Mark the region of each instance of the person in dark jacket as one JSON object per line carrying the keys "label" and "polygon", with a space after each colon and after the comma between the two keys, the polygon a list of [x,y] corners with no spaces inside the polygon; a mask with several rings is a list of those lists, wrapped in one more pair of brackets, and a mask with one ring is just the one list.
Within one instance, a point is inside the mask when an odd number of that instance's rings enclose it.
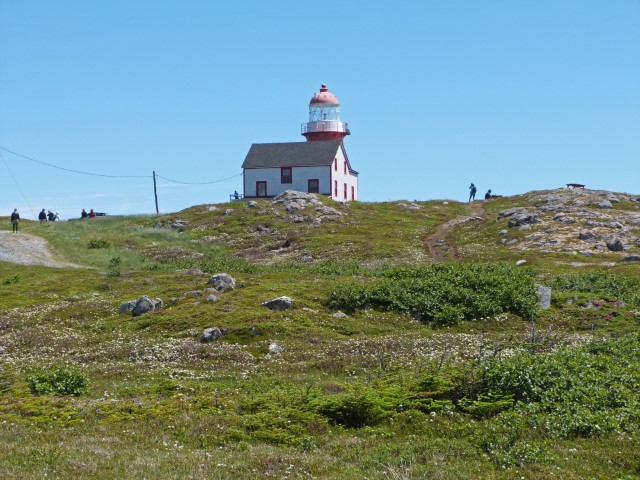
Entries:
{"label": "person in dark jacket", "polygon": [[88,215],[85,209],[82,209],[81,215],[81,219],[85,219],[89,216]]}
{"label": "person in dark jacket", "polygon": [[53,222],[54,220],[54,215],[52,211],[50,209],[47,214],[47,218],[49,222]]}
{"label": "person in dark jacket", "polygon": [[489,189],[485,195],[484,199],[491,199],[492,197],[491,193],[491,189]]}
{"label": "person in dark jacket", "polygon": [[469,187],[470,192],[469,201],[470,202],[473,200],[475,200],[475,197],[477,190],[476,186],[472,183],[471,184]]}
{"label": "person in dark jacket", "polygon": [[39,212],[38,218],[41,224],[47,222],[47,214],[45,213],[45,209],[43,208],[40,213]]}
{"label": "person in dark jacket", "polygon": [[11,215],[12,231],[14,233],[18,233],[18,229],[20,218],[20,216],[16,208],[12,213]]}

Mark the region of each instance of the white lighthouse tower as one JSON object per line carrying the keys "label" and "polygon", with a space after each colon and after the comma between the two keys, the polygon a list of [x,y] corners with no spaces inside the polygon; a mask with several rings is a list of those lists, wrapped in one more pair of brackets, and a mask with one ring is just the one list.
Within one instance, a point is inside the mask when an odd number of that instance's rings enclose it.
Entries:
{"label": "white lighthouse tower", "polygon": [[302,124],[301,133],[309,141],[342,140],[346,135],[350,135],[348,124],[340,120],[340,103],[336,96],[328,91],[326,84],[322,84],[319,92],[313,95],[309,105],[309,121]]}

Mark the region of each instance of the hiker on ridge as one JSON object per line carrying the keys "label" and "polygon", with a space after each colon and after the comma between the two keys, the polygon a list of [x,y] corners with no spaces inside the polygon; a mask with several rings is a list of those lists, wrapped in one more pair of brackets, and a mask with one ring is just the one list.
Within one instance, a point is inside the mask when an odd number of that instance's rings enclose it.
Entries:
{"label": "hiker on ridge", "polygon": [[475,197],[477,190],[474,184],[472,182],[471,185],[469,187],[470,193],[469,202],[472,202],[470,201],[475,200]]}
{"label": "hiker on ridge", "polygon": [[12,212],[11,217],[12,229],[12,233],[18,233],[18,229],[20,218],[17,208]]}
{"label": "hiker on ridge", "polygon": [[85,209],[83,207],[81,214],[81,219],[85,219],[89,216],[88,215]]}
{"label": "hiker on ridge", "polygon": [[484,200],[492,198],[491,191],[491,189],[489,189],[487,193],[486,193],[484,198],[486,199]]}
{"label": "hiker on ridge", "polygon": [[45,209],[43,208],[39,214],[38,217],[40,223],[46,223],[47,221],[47,214],[45,213]]}

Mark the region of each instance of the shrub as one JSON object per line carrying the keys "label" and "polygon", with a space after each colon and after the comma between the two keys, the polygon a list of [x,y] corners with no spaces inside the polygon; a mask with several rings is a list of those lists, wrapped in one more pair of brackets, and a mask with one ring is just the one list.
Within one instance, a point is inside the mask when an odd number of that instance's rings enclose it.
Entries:
{"label": "shrub", "polygon": [[359,428],[374,425],[378,423],[382,420],[384,412],[384,408],[382,400],[374,391],[363,386],[358,386],[348,393],[334,396],[323,400],[318,407],[318,412],[329,419],[333,423],[350,428]]}
{"label": "shrub", "polygon": [[525,354],[507,361],[493,361],[488,364],[480,386],[481,395],[491,395],[495,398],[512,396],[517,410],[542,430],[553,436],[565,438],[594,436],[619,431],[631,432],[640,428],[640,394],[637,389],[640,378],[640,334],[634,334],[620,339],[598,342],[582,348],[565,349],[549,354]]}
{"label": "shrub", "polygon": [[368,308],[406,312],[419,316],[425,321],[432,321],[441,325],[457,324],[461,321],[492,316],[508,312],[514,313],[528,319],[534,319],[538,312],[538,301],[532,277],[527,271],[504,264],[439,264],[417,268],[400,268],[387,271],[383,278],[371,284],[361,284],[351,283],[339,285],[331,291],[329,301],[330,306],[352,311],[357,309]]}
{"label": "shrub", "polygon": [[552,288],[561,292],[574,293],[595,293],[611,299],[618,299],[636,305],[640,305],[640,280],[636,278],[603,272],[597,272],[578,275],[572,275],[555,278],[552,284]]}
{"label": "shrub", "polygon": [[1,283],[3,285],[9,285],[16,284],[20,282],[20,276],[16,274],[12,276],[4,278]]}
{"label": "shrub", "polygon": [[106,240],[91,239],[88,243],[87,247],[90,249],[100,249],[109,248],[110,246],[110,242]]}
{"label": "shrub", "polygon": [[48,368],[40,367],[35,369],[26,379],[30,391],[35,395],[50,394],[56,396],[62,396],[66,395],[79,396],[87,392],[89,380],[86,374],[76,368],[64,366],[57,366]]}

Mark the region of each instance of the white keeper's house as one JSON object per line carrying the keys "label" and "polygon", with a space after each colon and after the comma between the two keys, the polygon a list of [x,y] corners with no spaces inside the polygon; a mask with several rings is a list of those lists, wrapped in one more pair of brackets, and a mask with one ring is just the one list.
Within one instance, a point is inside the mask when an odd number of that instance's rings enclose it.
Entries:
{"label": "white keeper's house", "polygon": [[340,121],[340,104],[337,98],[327,90],[327,86],[323,84],[319,92],[313,96],[309,105],[309,122],[302,124],[302,135],[306,137],[306,142],[256,144],[252,145],[242,165],[244,198],[264,198],[273,197],[287,190],[293,190],[326,195],[337,201],[349,201],[358,200],[358,172],[351,167],[343,142],[345,136],[350,134],[347,123]]}

